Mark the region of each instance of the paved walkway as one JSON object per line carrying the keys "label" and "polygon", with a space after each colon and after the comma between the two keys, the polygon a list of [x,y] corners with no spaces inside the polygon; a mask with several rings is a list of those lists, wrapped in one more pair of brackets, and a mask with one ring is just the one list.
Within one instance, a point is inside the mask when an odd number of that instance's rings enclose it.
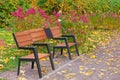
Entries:
{"label": "paved walkway", "polygon": [[94,55],[88,55],[82,54],[78,57],[75,55],[71,55],[75,58],[73,60],[69,60],[67,56],[61,56],[54,59],[56,70],[52,71],[51,68],[51,67],[48,63],[50,62],[47,60],[41,62],[42,66],[43,78],[39,79],[38,76],[37,70],[36,68],[32,70],[30,68],[30,64],[22,66],[20,77],[19,75],[17,78],[16,73],[16,69],[6,72],[0,74],[0,78],[6,78],[8,80],[120,80],[120,36],[116,37],[118,38],[112,39],[114,40],[107,45],[108,46],[100,47],[100,46],[94,51]]}

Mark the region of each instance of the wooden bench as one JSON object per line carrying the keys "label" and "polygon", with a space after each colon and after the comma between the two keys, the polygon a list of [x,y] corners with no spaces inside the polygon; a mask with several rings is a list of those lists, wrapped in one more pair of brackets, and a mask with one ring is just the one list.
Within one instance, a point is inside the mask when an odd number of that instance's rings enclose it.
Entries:
{"label": "wooden bench", "polygon": [[[61,50],[61,56],[63,52],[63,49],[66,48],[68,52],[69,57],[70,61],[72,59],[71,56],[70,48],[71,46],[75,46],[77,55],[79,56],[78,45],[76,41],[76,40],[75,36],[71,34],[72,35],[67,34],[69,35],[63,35],[60,28],[58,27],[51,27],[49,28],[44,28],[46,33],[47,37],[50,38],[57,40],[62,40],[65,42],[63,43],[56,43],[58,44],[54,46],[53,49],[53,56],[54,58],[55,50],[56,48],[60,48]],[[71,37],[73,40],[73,42],[69,42],[68,39],[69,38]]]}
{"label": "wooden bench", "polygon": [[[51,54],[49,44],[47,43],[41,43],[37,41],[39,41],[47,38],[43,28],[41,28],[37,29],[29,30],[21,32],[13,33],[13,36],[15,40],[16,44],[19,49],[29,50],[33,52],[30,54],[19,58],[18,67],[17,75],[19,75],[20,71],[20,65],[21,61],[28,61],[32,62],[31,68],[33,69],[34,67],[34,62],[36,62],[37,67],[39,76],[41,79],[42,75],[40,65],[40,60],[38,60],[44,58],[49,57],[51,65],[53,70],[55,69],[54,66],[54,65]],[[46,46],[47,52],[49,52],[45,54],[39,53],[38,53],[37,46]]]}

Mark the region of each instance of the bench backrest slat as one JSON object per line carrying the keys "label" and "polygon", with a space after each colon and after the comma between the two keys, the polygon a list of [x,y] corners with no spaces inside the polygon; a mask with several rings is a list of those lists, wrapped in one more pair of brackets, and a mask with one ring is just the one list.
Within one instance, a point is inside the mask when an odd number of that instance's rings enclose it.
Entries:
{"label": "bench backrest slat", "polygon": [[46,32],[45,34],[44,28],[40,28],[38,29],[34,29],[30,30],[30,33],[33,41],[37,41],[47,39]]}
{"label": "bench backrest slat", "polygon": [[59,27],[51,27],[50,29],[52,33],[53,38],[58,37],[59,37],[63,34],[62,33]]}
{"label": "bench backrest slat", "polygon": [[25,31],[21,32],[13,33],[14,38],[15,38],[16,43],[18,47],[27,46],[33,43],[32,39],[30,35],[30,32],[28,31]]}

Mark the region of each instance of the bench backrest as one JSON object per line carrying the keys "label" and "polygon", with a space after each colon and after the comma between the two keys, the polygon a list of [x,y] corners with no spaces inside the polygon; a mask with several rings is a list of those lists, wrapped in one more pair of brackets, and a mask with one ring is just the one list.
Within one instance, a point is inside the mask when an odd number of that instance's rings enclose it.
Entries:
{"label": "bench backrest", "polygon": [[13,33],[14,38],[17,45],[17,47],[27,46],[33,44],[34,42],[42,40],[47,39],[46,32],[45,34],[44,28],[40,28],[38,29],[33,29],[21,32]]}
{"label": "bench backrest", "polygon": [[62,33],[60,28],[58,27],[51,27],[49,28],[44,28],[47,36],[49,38],[54,38],[62,36]]}
{"label": "bench backrest", "polygon": [[53,37],[53,38],[58,37],[60,37],[62,34],[61,29],[58,27],[51,27],[50,29],[52,33]]}
{"label": "bench backrest", "polygon": [[47,39],[46,32],[45,34],[44,28],[38,28],[40,29],[35,29],[29,30],[33,41],[35,42],[41,40]]}
{"label": "bench backrest", "polygon": [[14,38],[18,48],[21,47],[31,45],[33,43],[32,39],[30,35],[30,32],[28,31],[25,31],[21,32],[13,33],[13,36]]}

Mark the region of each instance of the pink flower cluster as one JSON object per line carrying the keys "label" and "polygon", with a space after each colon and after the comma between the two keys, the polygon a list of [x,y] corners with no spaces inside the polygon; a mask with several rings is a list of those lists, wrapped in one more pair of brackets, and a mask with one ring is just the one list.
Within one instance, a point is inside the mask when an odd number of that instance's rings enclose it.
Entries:
{"label": "pink flower cluster", "polygon": [[17,8],[19,9],[15,12],[11,12],[11,15],[17,17],[21,19],[24,18],[24,12],[22,8],[20,7]]}
{"label": "pink flower cluster", "polygon": [[32,15],[36,14],[36,10],[33,8],[28,9],[25,14],[24,10],[20,7],[18,7],[17,11],[13,12],[11,12],[11,15],[19,18],[22,19],[26,16],[24,15],[28,15],[32,14]]}
{"label": "pink flower cluster", "polygon": [[50,18],[50,16],[45,13],[45,11],[39,8],[38,10],[41,16],[45,18],[46,19]]}
{"label": "pink flower cluster", "polygon": [[61,13],[54,11],[53,10],[53,15],[58,19],[61,15]]}
{"label": "pink flower cluster", "polygon": [[86,15],[80,15],[75,13],[75,11],[72,11],[71,14],[71,18],[72,22],[75,22],[80,20],[85,23],[88,23],[89,21],[88,17],[90,16]]}
{"label": "pink flower cluster", "polygon": [[36,10],[33,8],[31,8],[26,11],[26,15],[27,15],[34,14],[32,15],[36,14]]}
{"label": "pink flower cluster", "polygon": [[53,15],[55,16],[57,23],[56,21],[57,26],[61,29],[62,27],[60,23],[60,21],[58,21],[58,20],[61,15],[61,13],[59,12],[53,11]]}
{"label": "pink flower cluster", "polygon": [[[15,17],[18,17],[20,19],[24,19],[26,16],[31,15],[35,15],[38,11],[40,15],[40,16],[44,18],[45,20],[46,21],[42,24],[46,27],[48,27],[48,23],[50,24],[57,23],[55,24],[61,28],[61,25],[59,21],[58,20],[61,15],[61,13],[54,11],[53,14],[55,16],[52,17],[47,14],[43,9],[39,8],[37,12],[34,8],[31,8],[25,11],[20,7],[18,7],[17,11],[13,12],[11,12],[11,15]],[[31,20],[30,21],[31,23]]]}

